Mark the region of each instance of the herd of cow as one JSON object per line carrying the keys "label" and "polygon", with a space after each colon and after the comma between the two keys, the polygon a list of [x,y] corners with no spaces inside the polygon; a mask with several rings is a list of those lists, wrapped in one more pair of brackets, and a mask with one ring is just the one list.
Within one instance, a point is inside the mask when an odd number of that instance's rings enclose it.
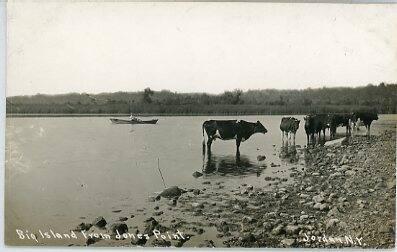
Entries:
{"label": "herd of cow", "polygon": [[305,120],[305,130],[307,137],[307,143],[315,143],[315,135],[318,134],[318,142],[321,137],[321,132],[323,132],[324,139],[325,141],[325,133],[328,128],[330,132],[330,139],[334,139],[336,135],[337,128],[341,126],[346,127],[346,135],[350,135],[352,131],[358,130],[359,124],[362,123],[366,128],[368,137],[370,134],[370,129],[371,125],[374,120],[378,120],[378,115],[374,112],[352,112],[354,113],[332,114],[316,114],[308,115],[304,118]]}
{"label": "herd of cow", "polygon": [[[304,117],[305,123],[304,127],[307,137],[307,144],[316,144],[315,136],[318,135],[317,140],[320,141],[322,131],[325,141],[325,134],[328,128],[330,132],[330,139],[335,139],[337,127],[346,127],[346,135],[350,135],[352,131],[356,131],[361,122],[366,128],[368,137],[370,134],[370,127],[373,120],[378,120],[378,115],[374,112],[354,112],[352,113],[313,114],[310,114]],[[236,139],[237,153],[239,155],[239,148],[240,144],[248,139],[255,133],[261,133],[265,134],[268,130],[258,121],[255,123],[249,122],[242,120],[210,120],[204,122],[202,126],[203,136],[203,153],[204,155],[206,146],[210,152],[212,142],[217,139],[227,140]],[[284,136],[288,139],[292,139],[295,145],[295,137],[296,133],[299,128],[300,120],[293,117],[285,117],[281,119],[280,127],[282,134],[283,144],[284,142]],[[205,139],[204,130],[207,135],[207,142],[205,145]]]}

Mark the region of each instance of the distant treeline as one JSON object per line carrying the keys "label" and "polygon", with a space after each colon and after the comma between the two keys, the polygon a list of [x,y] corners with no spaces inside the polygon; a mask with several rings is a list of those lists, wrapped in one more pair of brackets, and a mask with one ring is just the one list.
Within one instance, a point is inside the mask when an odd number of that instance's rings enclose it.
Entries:
{"label": "distant treeline", "polygon": [[218,95],[202,93],[177,93],[166,90],[154,91],[148,88],[140,92],[125,92],[90,94],[71,93],[59,95],[49,95],[39,94],[31,96],[15,96],[6,98],[7,103],[6,110],[8,114],[134,114],[155,114],[196,115],[216,114],[221,115],[250,114],[297,114],[343,112],[366,109],[375,110],[379,113],[396,113],[397,89],[397,84],[387,84],[381,83],[377,85],[368,85],[364,87],[349,88],[345,87],[296,90],[279,90],[273,89],[241,91],[242,90],[227,91]]}

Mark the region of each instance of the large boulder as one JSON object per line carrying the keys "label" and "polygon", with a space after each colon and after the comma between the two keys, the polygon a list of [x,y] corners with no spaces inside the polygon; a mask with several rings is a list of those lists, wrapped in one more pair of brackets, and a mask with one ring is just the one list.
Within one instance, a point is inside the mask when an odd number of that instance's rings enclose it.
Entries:
{"label": "large boulder", "polygon": [[182,193],[186,192],[185,191],[181,189],[177,186],[172,186],[162,191],[159,195],[159,196],[167,198],[172,198],[179,197]]}

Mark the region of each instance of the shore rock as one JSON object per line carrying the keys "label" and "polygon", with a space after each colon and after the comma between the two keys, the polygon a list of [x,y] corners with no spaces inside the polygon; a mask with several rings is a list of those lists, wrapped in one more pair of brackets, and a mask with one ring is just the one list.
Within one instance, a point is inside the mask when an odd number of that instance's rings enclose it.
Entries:
{"label": "shore rock", "polygon": [[321,195],[317,195],[313,197],[313,201],[316,203],[321,203],[325,201],[325,198]]}
{"label": "shore rock", "polygon": [[103,218],[105,217],[100,216],[98,217],[94,220],[92,224],[97,227],[101,228],[105,227],[107,223],[105,219]]}
{"label": "shore rock", "polygon": [[347,138],[345,137],[342,138],[329,141],[328,141],[323,145],[329,147],[329,146],[338,147],[336,146],[341,146],[346,144]]}
{"label": "shore rock", "polygon": [[295,234],[298,234],[300,230],[300,227],[296,225],[287,225],[285,228],[286,235],[287,234],[291,235]]}
{"label": "shore rock", "polygon": [[282,224],[280,224],[274,228],[273,229],[271,232],[272,235],[279,235],[283,233],[284,231],[284,225]]}
{"label": "shore rock", "polygon": [[167,204],[170,206],[176,206],[177,204],[177,199],[172,199],[170,200],[169,200]]}
{"label": "shore rock", "polygon": [[290,247],[295,244],[295,239],[283,239],[280,244],[283,246],[288,247]]}
{"label": "shore rock", "polygon": [[138,246],[142,246],[146,244],[147,240],[145,236],[144,235],[141,239],[137,238],[139,239],[133,240],[132,239],[131,244]]}
{"label": "shore rock", "polygon": [[324,203],[317,203],[312,207],[315,209],[317,209],[321,211],[327,210],[329,208],[328,204]]}
{"label": "shore rock", "polygon": [[81,223],[73,230],[75,231],[79,231],[77,232],[84,231],[88,231],[93,225],[89,223]]}
{"label": "shore rock", "polygon": [[338,224],[339,220],[339,219],[334,218],[329,220],[328,220],[326,224],[326,228],[327,230],[334,227]]}
{"label": "shore rock", "polygon": [[244,235],[243,234],[242,241],[243,242],[247,242],[251,243],[256,241],[256,237],[251,233],[249,233]]}
{"label": "shore rock", "polygon": [[110,229],[113,235],[120,234],[120,235],[128,232],[128,226],[124,223],[115,223],[111,225]]}
{"label": "shore rock", "polygon": [[201,248],[203,247],[214,248],[215,246],[214,242],[211,240],[204,240],[203,243],[199,244],[198,247]]}
{"label": "shore rock", "polygon": [[178,197],[184,193],[185,191],[181,189],[177,186],[173,186],[163,190],[164,191],[159,194],[159,196],[167,198],[171,198]]}
{"label": "shore rock", "polygon": [[203,173],[196,171],[191,175],[196,178],[203,176]]}
{"label": "shore rock", "polygon": [[162,232],[166,229],[158,223],[157,220],[152,217],[149,217],[145,222],[145,228],[144,233],[149,235],[149,236],[153,235],[153,230],[156,229]]}
{"label": "shore rock", "polygon": [[88,238],[87,238],[86,242],[86,246],[88,246],[97,242],[101,239],[99,238],[94,237],[90,237]]}
{"label": "shore rock", "polygon": [[169,247],[171,246],[171,242],[163,239],[155,239],[154,241],[153,239],[152,245],[155,247]]}

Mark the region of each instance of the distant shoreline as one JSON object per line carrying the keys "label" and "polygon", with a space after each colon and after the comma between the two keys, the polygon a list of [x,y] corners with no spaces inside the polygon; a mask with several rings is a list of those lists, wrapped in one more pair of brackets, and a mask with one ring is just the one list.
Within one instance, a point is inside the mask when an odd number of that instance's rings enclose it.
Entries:
{"label": "distant shoreline", "polygon": [[[129,114],[13,114],[7,113],[6,116],[8,118],[14,118],[35,117],[127,117],[131,115]],[[157,116],[161,117],[170,116],[268,116],[275,115],[273,116],[300,115],[306,115],[306,113],[294,114],[251,114],[253,113],[243,114],[233,113],[227,114],[216,113],[212,114],[133,114],[134,116],[143,117],[153,117]],[[382,115],[393,115],[393,113],[382,113],[384,114],[379,114]]]}
{"label": "distant shoreline", "polygon": [[[26,117],[128,117],[131,115],[129,114],[23,114],[7,113],[6,116],[7,118]],[[242,114],[234,113],[224,114],[220,113],[208,114],[174,114],[170,113],[162,114],[144,114],[134,113],[133,116],[144,117],[165,116],[244,116],[265,115],[291,115],[289,114],[251,114]],[[296,114],[299,115],[305,115],[303,114]]]}
{"label": "distant shoreline", "polygon": [[138,116],[170,116],[243,115],[280,115],[318,113],[342,113],[361,110],[373,110],[381,114],[386,113],[397,113],[397,104],[394,97],[397,92],[397,84],[388,84],[382,83],[377,86],[372,85],[356,88],[331,88],[296,90],[278,90],[272,89],[244,91],[240,90],[226,91],[222,94],[214,95],[203,93],[195,93],[191,94],[177,93],[165,90],[159,91],[154,91],[149,88],[139,92],[124,92],[93,94],[73,93],[58,95],[45,95],[39,94],[31,96],[6,97],[6,112],[8,117],[25,116],[65,116],[125,116],[131,113]]}

